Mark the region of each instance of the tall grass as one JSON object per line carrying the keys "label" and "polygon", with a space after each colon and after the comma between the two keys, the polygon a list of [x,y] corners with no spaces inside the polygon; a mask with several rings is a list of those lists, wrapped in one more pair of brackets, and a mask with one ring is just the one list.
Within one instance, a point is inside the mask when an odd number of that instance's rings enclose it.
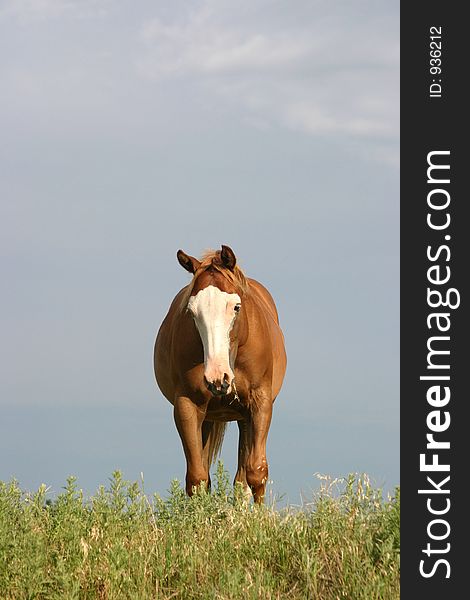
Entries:
{"label": "tall grass", "polygon": [[0,483],[0,599],[171,599],[230,599],[235,598],[260,599],[390,599],[399,597],[399,489],[393,499],[383,500],[380,491],[373,490],[366,477],[351,476],[342,483],[326,483],[312,503],[300,509],[277,510],[272,506],[255,506],[245,502],[241,488],[233,490],[220,463],[212,493],[201,489],[189,500],[178,482],[173,482],[167,500],[157,496],[147,497],[140,484],[124,481],[119,471],[115,472],[106,488],[102,486],[92,498],[85,499],[74,478],[69,478],[64,492],[53,501],[47,499],[47,488],[43,484],[35,494],[23,493],[16,482]]}

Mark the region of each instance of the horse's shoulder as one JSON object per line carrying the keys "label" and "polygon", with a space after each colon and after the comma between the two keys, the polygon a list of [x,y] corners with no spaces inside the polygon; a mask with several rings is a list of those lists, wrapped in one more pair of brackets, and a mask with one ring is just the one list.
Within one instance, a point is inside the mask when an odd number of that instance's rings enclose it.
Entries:
{"label": "horse's shoulder", "polygon": [[173,300],[163,321],[160,329],[167,331],[168,329],[173,327],[175,321],[175,317],[181,313],[181,305],[188,288],[188,286],[184,286],[176,295]]}
{"label": "horse's shoulder", "polygon": [[279,322],[276,306],[273,298],[269,291],[266,289],[267,288],[255,279],[247,278],[248,285],[250,290],[251,294],[255,296],[266,308],[277,323]]}

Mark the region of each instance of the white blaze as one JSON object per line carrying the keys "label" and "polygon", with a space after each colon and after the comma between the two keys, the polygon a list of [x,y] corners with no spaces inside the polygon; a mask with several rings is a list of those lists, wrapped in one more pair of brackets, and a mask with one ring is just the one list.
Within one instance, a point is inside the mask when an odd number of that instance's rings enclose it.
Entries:
{"label": "white blaze", "polygon": [[[192,314],[204,348],[204,375],[208,382],[215,384],[218,388],[225,381],[231,385],[234,378],[234,374],[230,364],[230,332],[236,317],[235,306],[241,303],[239,295],[234,293],[230,294],[222,291],[217,287],[210,285],[191,297],[188,303],[188,309]],[[232,390],[229,386],[227,393]]]}

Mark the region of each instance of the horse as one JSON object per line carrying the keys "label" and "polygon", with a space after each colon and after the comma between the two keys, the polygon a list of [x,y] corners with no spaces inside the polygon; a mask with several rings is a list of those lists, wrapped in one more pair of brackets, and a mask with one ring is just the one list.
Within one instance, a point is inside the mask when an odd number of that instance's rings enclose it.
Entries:
{"label": "horse", "polygon": [[256,503],[264,502],[266,482],[268,477],[268,464],[266,456],[266,443],[272,416],[273,404],[282,386],[287,362],[283,335],[274,301],[268,290],[256,280],[247,278],[237,264],[236,256],[230,247],[222,245],[220,250],[206,252],[199,260],[178,249],[177,256],[179,264],[192,275],[192,281],[175,296],[157,334],[154,350],[154,370],[157,383],[162,393],[173,406],[174,419],[182,444],[186,460],[186,492],[190,497],[203,482],[210,488],[210,468],[220,451],[227,422],[236,421],[239,429],[238,464],[234,485],[239,481],[250,498],[252,494]]}

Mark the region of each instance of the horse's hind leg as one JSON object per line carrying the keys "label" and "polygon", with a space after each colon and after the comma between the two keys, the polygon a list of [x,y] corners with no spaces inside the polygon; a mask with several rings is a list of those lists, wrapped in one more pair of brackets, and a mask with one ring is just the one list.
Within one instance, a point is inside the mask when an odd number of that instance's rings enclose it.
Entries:
{"label": "horse's hind leg", "polygon": [[208,478],[207,479],[207,485],[209,489],[211,485],[210,474],[210,436],[213,429],[214,422],[210,421],[203,421],[202,426],[202,457],[205,470],[206,468]]}
{"label": "horse's hind leg", "polygon": [[186,491],[190,497],[193,493],[193,488],[199,486],[202,481],[209,482],[209,473],[203,459],[202,426],[205,414],[203,410],[195,405],[190,398],[180,396],[175,399],[174,406],[174,415],[175,423],[181,439],[187,463],[186,480]]}
{"label": "horse's hind leg", "polygon": [[251,444],[251,428],[249,423],[245,420],[238,420],[237,423],[239,430],[238,455],[238,466],[234,481],[235,486],[238,482],[242,485],[245,492],[245,496],[250,499],[252,495],[251,490],[247,482],[246,473],[246,467],[249,451]]}

